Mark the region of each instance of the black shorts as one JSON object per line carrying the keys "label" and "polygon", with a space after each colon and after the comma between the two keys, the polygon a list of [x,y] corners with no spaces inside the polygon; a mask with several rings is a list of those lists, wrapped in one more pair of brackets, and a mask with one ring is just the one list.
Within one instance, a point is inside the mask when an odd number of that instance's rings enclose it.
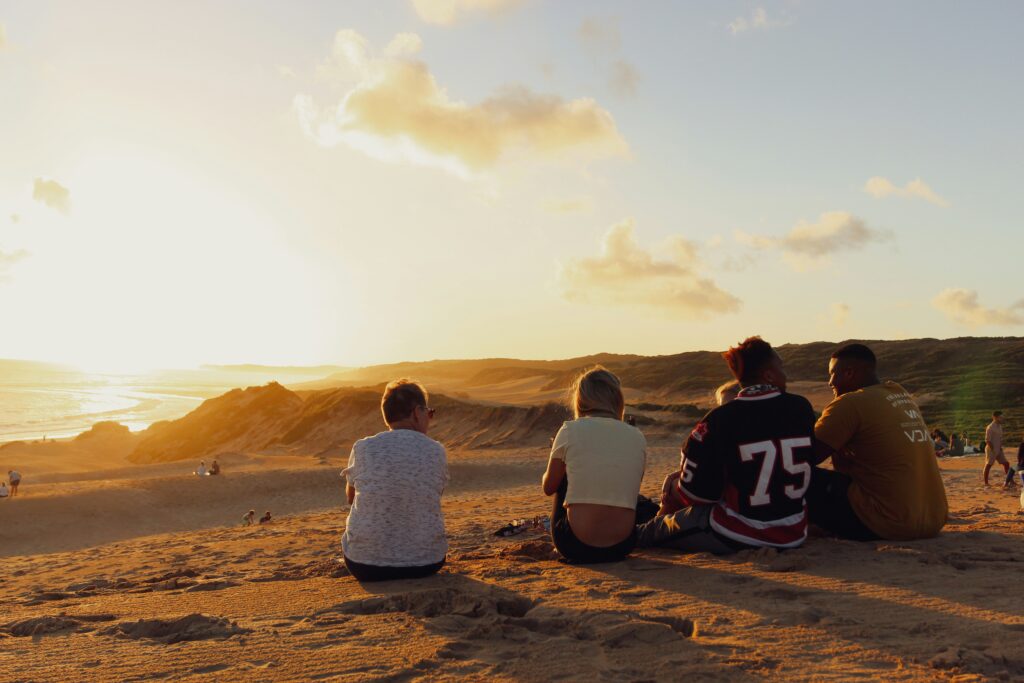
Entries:
{"label": "black shorts", "polygon": [[812,471],[811,483],[805,495],[805,499],[808,509],[809,521],[817,526],[842,538],[859,541],[879,540],[881,537],[867,527],[857,515],[849,501],[848,490],[852,480],[842,473],[816,466]]}
{"label": "black shorts", "polygon": [[345,557],[344,562],[353,577],[360,582],[369,582],[423,578],[437,573],[445,563],[444,559],[437,563],[421,566],[385,566],[371,565],[355,562]]}
{"label": "black shorts", "polygon": [[[601,563],[621,561],[626,558],[636,545],[637,535],[635,525],[629,537],[614,545],[607,547],[598,547],[587,544],[578,539],[571,528],[564,504],[569,479],[565,476],[555,496],[551,518],[551,533],[553,544],[560,554],[570,563],[579,564]],[[657,505],[645,498],[639,497],[636,511],[637,523],[642,523],[656,514]]]}

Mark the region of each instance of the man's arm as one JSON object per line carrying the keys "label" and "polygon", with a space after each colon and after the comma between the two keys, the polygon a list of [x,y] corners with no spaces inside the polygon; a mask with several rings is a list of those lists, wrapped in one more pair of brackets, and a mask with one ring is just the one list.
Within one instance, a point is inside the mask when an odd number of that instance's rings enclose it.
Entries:
{"label": "man's arm", "polygon": [[832,447],[816,438],[813,441],[813,457],[812,464],[816,466],[821,464],[832,456],[836,451]]}
{"label": "man's arm", "polygon": [[350,505],[354,502],[354,498],[356,494],[356,489],[352,484],[348,483],[346,485],[346,493],[348,504]]}

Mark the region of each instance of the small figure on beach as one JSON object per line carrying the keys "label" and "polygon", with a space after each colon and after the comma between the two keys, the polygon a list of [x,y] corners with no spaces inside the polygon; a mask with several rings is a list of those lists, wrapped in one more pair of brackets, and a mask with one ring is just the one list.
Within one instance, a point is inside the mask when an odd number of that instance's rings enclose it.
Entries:
{"label": "small figure on beach", "polygon": [[582,564],[623,560],[636,546],[636,525],[654,515],[653,505],[644,499],[646,505],[640,506],[639,490],[646,463],[646,440],[643,434],[623,421],[624,399],[619,379],[600,365],[578,375],[571,393],[571,405],[575,419],[564,423],[555,437],[542,483],[545,495],[554,497],[551,519],[551,534],[554,547],[569,562]]}
{"label": "small figure on beach", "polygon": [[13,497],[17,495],[18,490],[22,477],[20,473],[13,470],[8,470],[8,476],[10,483],[10,496]]}
{"label": "small figure on beach", "polygon": [[1015,465],[1011,466],[1008,471],[1004,482],[1004,488],[1013,488],[1015,485],[1015,478],[1020,475],[1022,486],[1024,486],[1024,440],[1022,440],[1017,450],[1017,456]]}
{"label": "small figure on beach", "polygon": [[342,538],[344,562],[354,578],[360,582],[420,578],[435,574],[445,563],[448,545],[440,499],[449,479],[446,450],[441,444],[427,436],[435,411],[429,407],[427,391],[419,384],[405,378],[388,383],[382,396],[381,409],[387,430],[354,443],[345,471],[347,499],[350,505],[346,530]]}
{"label": "small figure on beach", "polygon": [[245,513],[242,518],[243,526],[250,526],[254,525],[255,521],[255,516],[256,514],[254,508]]}
{"label": "small figure on beach", "polygon": [[200,465],[194,473],[197,476],[207,476],[208,472],[205,463],[205,461],[201,461]]}
{"label": "small figure on beach", "polygon": [[7,487],[6,482],[0,482],[0,498],[7,498],[10,494]]}
{"label": "small figure on beach", "polygon": [[997,462],[1004,468],[1004,474],[1009,474],[1009,464],[1003,452],[1003,444],[1002,411],[997,410],[992,413],[992,421],[985,429],[985,454],[986,458],[983,473],[983,481],[985,486],[989,486],[989,476],[992,465]]}
{"label": "small figure on beach", "polygon": [[709,412],[695,426],[682,448],[681,469],[668,477],[663,488],[663,501],[657,517],[638,528],[638,545],[668,547],[687,552],[708,552],[726,554],[752,547],[794,548],[805,542],[808,524],[804,496],[811,482],[815,414],[806,398],[786,392],[787,378],[781,358],[768,342],[753,336],[722,355],[740,387],[736,397]]}
{"label": "small figure on beach", "polygon": [[221,471],[220,465],[216,459],[214,459],[210,466],[209,473],[211,475],[220,475]]}
{"label": "small figure on beach", "polygon": [[269,523],[272,519],[271,512],[268,510],[259,520],[259,524]]}
{"label": "small figure on beach", "polygon": [[815,461],[817,465],[831,457],[834,470],[815,466],[806,499],[811,523],[840,537],[852,540],[910,540],[937,536],[947,521],[948,503],[933,444],[917,403],[900,384],[879,380],[876,357],[868,346],[851,342],[833,353],[829,362],[829,384],[836,398],[825,407],[815,426]]}

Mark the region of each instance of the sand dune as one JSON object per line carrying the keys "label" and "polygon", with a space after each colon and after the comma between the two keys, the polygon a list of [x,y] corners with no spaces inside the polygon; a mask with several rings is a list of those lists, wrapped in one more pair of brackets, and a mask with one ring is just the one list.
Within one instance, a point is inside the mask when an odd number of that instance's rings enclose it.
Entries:
{"label": "sand dune", "polygon": [[[554,562],[551,545],[541,533],[497,540],[490,532],[510,518],[544,513],[548,503],[536,489],[543,453],[521,450],[459,453],[452,461],[452,484],[444,499],[451,547],[449,564],[440,575],[423,581],[359,586],[336,561],[345,513],[334,465],[262,470],[259,458],[220,480],[161,476],[108,483],[85,480],[27,487],[25,498],[0,503],[0,540],[6,552],[0,583],[6,606],[0,629],[0,678],[7,680],[336,680],[340,681],[759,680],[1014,680],[1024,677],[1024,658],[1016,639],[1024,627],[1024,600],[1014,588],[1021,571],[1021,542],[1017,495],[978,485],[978,457],[942,462],[953,518],[941,538],[907,543],[855,543],[815,537],[795,552],[750,551],[728,558],[648,550],[620,564],[573,567]],[[258,498],[284,515],[265,527],[240,528],[234,522]],[[649,493],[676,458],[674,448],[655,449],[644,487]],[[113,533],[125,539],[90,548]],[[190,530],[128,538],[175,528]],[[43,535],[56,539],[35,546]]]}

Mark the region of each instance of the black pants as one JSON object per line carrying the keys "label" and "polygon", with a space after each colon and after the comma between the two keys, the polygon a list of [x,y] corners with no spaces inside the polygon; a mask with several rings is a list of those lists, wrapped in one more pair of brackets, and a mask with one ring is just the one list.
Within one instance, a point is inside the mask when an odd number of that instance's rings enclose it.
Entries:
{"label": "black pants", "polygon": [[[622,561],[636,546],[636,527],[626,539],[610,547],[598,547],[589,545],[579,540],[572,531],[564,504],[567,492],[568,478],[564,477],[554,500],[551,518],[551,532],[553,544],[560,554],[568,561],[575,564],[584,564]],[[636,511],[636,524],[640,524],[650,519],[656,514],[658,505],[639,495]]]}
{"label": "black pants", "polygon": [[815,467],[812,471],[811,483],[805,495],[809,516],[809,521],[817,526],[842,538],[858,541],[880,540],[879,536],[865,525],[853,510],[848,497],[848,489],[852,481],[849,477],[836,471]]}
{"label": "black pants", "polygon": [[638,527],[638,537],[637,546],[642,547],[666,547],[689,553],[708,552],[718,555],[725,555],[750,547],[715,532],[710,525],[710,516],[713,505],[692,505],[671,514],[656,517]]}
{"label": "black pants", "polygon": [[445,559],[433,564],[422,566],[381,566],[356,563],[345,556],[344,561],[352,576],[359,582],[368,582],[423,578],[437,573],[445,563]]}

